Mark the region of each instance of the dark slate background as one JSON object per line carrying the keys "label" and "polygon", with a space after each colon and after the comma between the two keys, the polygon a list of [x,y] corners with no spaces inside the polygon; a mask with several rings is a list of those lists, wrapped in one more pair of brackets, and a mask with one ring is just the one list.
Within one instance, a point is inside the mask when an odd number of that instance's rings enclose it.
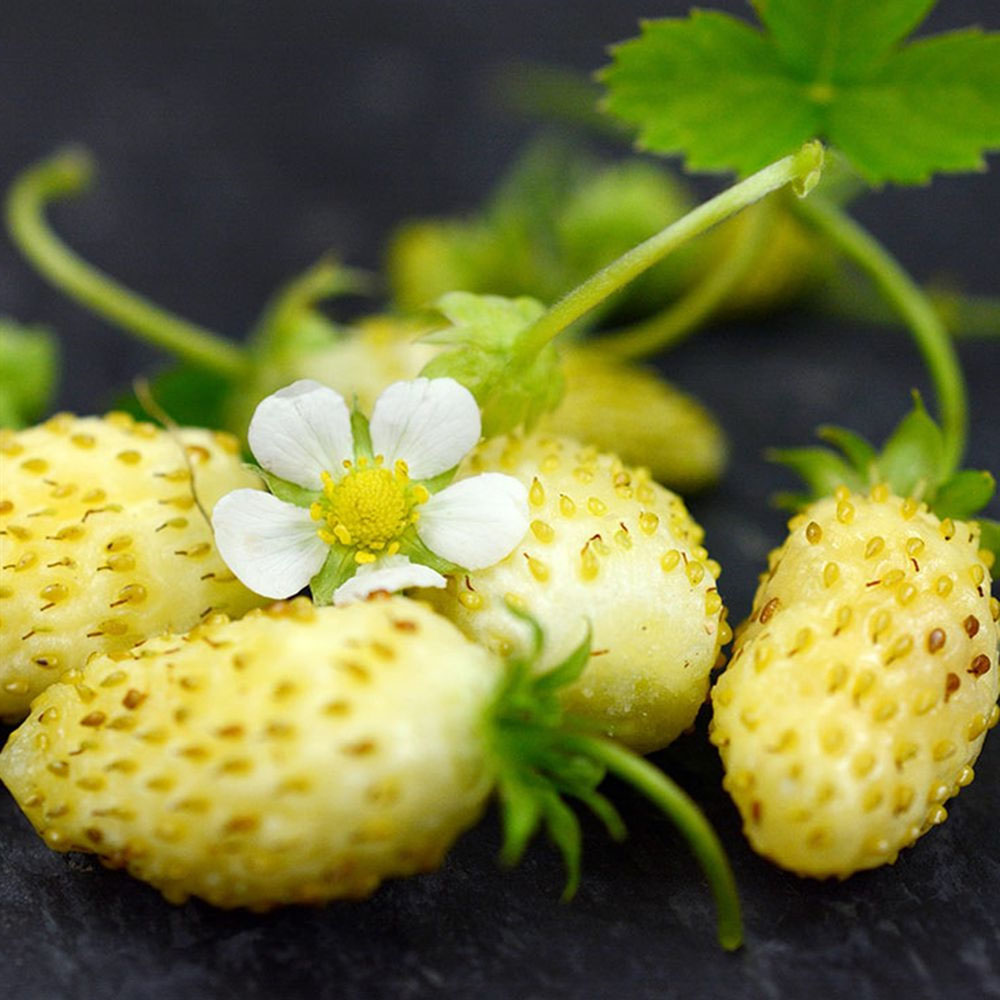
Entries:
{"label": "dark slate background", "polygon": [[[134,1000],[158,998],[690,997],[1000,997],[999,736],[989,741],[974,784],[953,804],[952,817],[889,868],[835,883],[804,882],[755,857],[743,840],[701,720],[698,730],[655,758],[701,801],[731,854],[744,901],[748,944],[735,956],[716,949],[709,895],[686,849],[667,823],[627,791],[616,787],[632,836],[620,847],[586,826],[584,885],[572,905],[559,904],[560,872],[552,851],[539,845],[513,874],[496,868],[497,826],[494,815],[460,841],[440,873],[387,885],[369,902],[257,915],[218,912],[196,902],[175,909],[143,885],[81,857],[51,854],[0,789],[0,995],[27,1000]],[[637,17],[683,13],[686,3],[592,0],[259,0],[144,2],[4,0],[0,14],[0,183],[65,141],[84,142],[101,162],[102,181],[92,194],[53,213],[71,245],[131,286],[199,322],[240,336],[275,285],[333,247],[351,263],[376,268],[387,229],[406,216],[473,207],[532,130],[523,122],[494,113],[488,80],[508,60],[524,57],[589,71],[605,62],[605,44],[634,34]],[[767,322],[711,329],[663,360],[663,369],[715,409],[734,443],[729,473],[718,490],[691,503],[725,572],[721,584],[735,620],[745,614],[766,551],[782,537],[782,518],[766,505],[770,492],[789,483],[760,457],[768,444],[805,443],[817,422],[838,421],[880,438],[904,411],[911,386],[928,387],[910,344],[900,333],[803,314],[785,314]],[[925,189],[887,190],[863,199],[857,213],[921,280],[947,275],[974,292],[997,294],[999,199],[995,157],[992,174],[940,179]],[[68,360],[58,406],[88,413],[104,407],[112,387],[163,359],[68,303],[36,277],[5,241],[0,243],[0,313],[52,325],[61,335]],[[962,345],[974,408],[970,464],[1000,470],[1000,352],[995,341]],[[1000,23],[996,2],[949,2],[930,19],[934,28]],[[745,12],[747,5],[732,0],[715,6]]]}

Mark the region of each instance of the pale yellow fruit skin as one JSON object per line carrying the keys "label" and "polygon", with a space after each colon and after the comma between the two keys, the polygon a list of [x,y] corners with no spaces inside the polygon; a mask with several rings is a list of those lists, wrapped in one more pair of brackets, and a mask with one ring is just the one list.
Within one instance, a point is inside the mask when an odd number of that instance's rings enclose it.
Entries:
{"label": "pale yellow fruit skin", "polygon": [[496,470],[516,477],[528,488],[531,525],[520,545],[501,563],[456,579],[445,591],[425,591],[424,596],[469,636],[502,654],[525,646],[528,628],[510,613],[504,601],[511,600],[537,619],[545,631],[546,643],[540,668],[550,668],[564,658],[584,639],[588,621],[592,629],[592,656],[581,678],[564,691],[564,706],[643,753],[665,746],[691,725],[706,696],[710,673],[728,632],[716,583],[718,569],[701,546],[703,531],[689,516],[680,498],[651,480],[646,470],[628,468],[617,458],[560,436],[503,437],[486,443],[469,458],[459,475]]}
{"label": "pale yellow fruit skin", "polygon": [[173,902],[193,894],[219,906],[264,909],[280,904],[366,896],[384,879],[434,868],[456,836],[478,818],[493,781],[484,738],[484,716],[502,673],[495,659],[421,604],[396,596],[339,608],[316,608],[303,598],[228,622],[220,615],[186,636],[165,636],[113,657],[101,657],[43,694],[0,756],[0,776],[50,848],[90,851],[159,888]]}
{"label": "pale yellow fruit skin", "polygon": [[188,428],[176,436],[123,414],[81,418],[63,414],[34,427],[1,435],[0,450],[0,716],[13,720],[24,717],[32,698],[67,670],[81,667],[92,654],[123,648],[165,630],[184,631],[215,610],[236,616],[265,602],[238,582],[215,551],[211,529],[194,496],[208,515],[220,495],[238,487],[260,487],[258,478],[243,467],[236,440],[230,435]]}
{"label": "pale yellow fruit skin", "polygon": [[596,347],[574,347],[564,353],[565,395],[557,410],[544,416],[538,429],[575,438],[619,455],[626,463],[647,466],[655,479],[683,492],[697,491],[717,481],[725,468],[727,448],[723,432],[709,412],[700,403],[648,369],[615,360]]}
{"label": "pale yellow fruit skin", "polygon": [[990,576],[978,552],[978,527],[960,522],[943,524],[922,505],[889,495],[878,486],[871,496],[841,494],[816,502],[791,521],[789,539],[771,555],[771,569],[760,585],[749,622],[738,632],[730,664],[714,688],[711,738],[720,750],[726,772],[725,785],[742,813],[745,831],[755,850],[803,876],[841,876],[894,861],[899,851],[947,817],[943,803],[971,781],[986,730],[998,720],[997,602],[990,597]]}

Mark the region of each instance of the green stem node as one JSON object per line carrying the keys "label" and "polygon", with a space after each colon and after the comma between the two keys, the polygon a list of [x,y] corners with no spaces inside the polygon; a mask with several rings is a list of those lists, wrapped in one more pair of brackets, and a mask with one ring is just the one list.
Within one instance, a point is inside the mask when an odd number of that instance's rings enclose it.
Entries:
{"label": "green stem node", "polygon": [[909,327],[930,374],[935,390],[944,439],[946,477],[958,469],[965,449],[968,427],[968,409],[966,387],[954,345],[940,316],[927,296],[889,252],[867,231],[841,209],[823,199],[811,199],[798,205],[798,211],[814,228],[824,235],[850,260],[872,279],[888,302],[897,310]]}
{"label": "green stem node", "polygon": [[533,358],[555,337],[583,315],[684,243],[785,185],[793,183],[801,194],[807,193],[817,181],[823,164],[823,149],[820,143],[813,141],[803,146],[798,152],[775,162],[699,206],[649,239],[631,249],[568,293],[521,333],[515,351],[522,357]]}
{"label": "green stem node", "polygon": [[94,176],[93,160],[85,151],[70,148],[26,169],[11,185],[5,201],[6,222],[11,238],[28,260],[53,284],[93,311],[152,344],[165,349],[188,362],[226,377],[238,378],[248,370],[249,360],[241,349],[223,337],[173,315],[126,288],[86,262],[66,246],[47,225],[44,212],[50,202],[80,194],[87,190]]}

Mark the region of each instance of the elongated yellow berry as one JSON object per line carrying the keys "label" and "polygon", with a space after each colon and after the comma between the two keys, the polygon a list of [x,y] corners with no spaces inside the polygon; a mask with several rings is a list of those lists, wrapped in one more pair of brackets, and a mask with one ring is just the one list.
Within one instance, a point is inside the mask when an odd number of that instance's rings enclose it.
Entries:
{"label": "elongated yellow berry", "polygon": [[537,619],[545,631],[547,643],[541,666],[553,666],[580,642],[589,623],[593,633],[591,659],[581,677],[563,693],[566,707],[633,748],[646,752],[666,745],[692,723],[707,693],[710,673],[728,631],[716,581],[719,569],[702,546],[703,531],[691,518],[680,498],[651,480],[647,470],[627,467],[620,459],[564,437],[536,435],[491,440],[472,455],[460,475],[494,470],[518,477],[528,489],[531,525],[521,543],[501,564],[456,578],[447,591],[428,591],[423,595],[474,639],[503,654],[520,647],[527,638],[526,627],[507,611],[508,601]]}
{"label": "elongated yellow berry", "polygon": [[771,556],[771,569],[758,590],[750,619],[737,635],[731,663],[712,691],[714,714],[710,732],[726,767],[725,783],[742,813],[745,831],[755,849],[792,871],[815,876],[843,876],[888,862],[947,815],[942,804],[969,783],[986,731],[998,719],[997,606],[990,596],[990,577],[978,551],[978,528],[973,524],[940,521],[923,505],[876,487],[871,496],[845,494],[816,502],[791,521],[788,540]]}
{"label": "elongated yellow berry", "polygon": [[243,468],[236,440],[228,435],[188,429],[175,436],[120,413],[101,418],[58,415],[42,425],[16,432],[3,432],[0,450],[0,717],[23,718],[33,697],[68,670],[79,669],[93,654],[120,649],[167,629],[185,630],[216,610],[236,616],[263,602],[236,581],[216,552],[206,515],[220,495],[234,488],[258,485],[257,477]]}
{"label": "elongated yellow berry", "polygon": [[397,596],[339,608],[316,608],[304,599],[253,611],[237,622],[215,615],[186,635],[165,635],[124,652],[99,657],[44,692],[0,756],[0,776],[50,848],[91,852],[157,887],[174,903],[194,894],[219,906],[264,909],[279,904],[367,896],[384,878],[433,869],[457,835],[477,818],[493,782],[485,736],[485,714],[501,675],[499,662],[426,607]]}

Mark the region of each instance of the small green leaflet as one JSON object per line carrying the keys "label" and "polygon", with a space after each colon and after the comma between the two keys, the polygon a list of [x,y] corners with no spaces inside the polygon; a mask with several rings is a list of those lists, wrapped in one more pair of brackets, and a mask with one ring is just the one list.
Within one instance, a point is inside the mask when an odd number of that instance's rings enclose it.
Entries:
{"label": "small green leaflet", "polygon": [[639,145],[655,152],[684,155],[690,169],[733,170],[747,175],[814,138],[824,139],[841,152],[869,182],[925,183],[934,172],[982,169],[984,152],[1000,147],[1000,35],[972,28],[904,42],[933,6],[932,0],[753,0],[764,31],[726,14],[694,10],[689,18],[645,21],[642,36],[614,48],[614,63],[602,73],[609,89],[606,108],[639,129]]}
{"label": "small green leaflet", "polygon": [[544,412],[555,407],[562,397],[563,381],[554,347],[548,344],[536,357],[519,358],[516,343],[519,335],[544,313],[544,306],[536,300],[525,297],[510,299],[499,296],[452,292],[439,299],[435,306],[453,325],[425,336],[426,342],[452,347],[432,360],[420,372],[425,378],[450,377],[467,387],[481,407],[483,434],[489,437],[523,426],[530,429]]}

